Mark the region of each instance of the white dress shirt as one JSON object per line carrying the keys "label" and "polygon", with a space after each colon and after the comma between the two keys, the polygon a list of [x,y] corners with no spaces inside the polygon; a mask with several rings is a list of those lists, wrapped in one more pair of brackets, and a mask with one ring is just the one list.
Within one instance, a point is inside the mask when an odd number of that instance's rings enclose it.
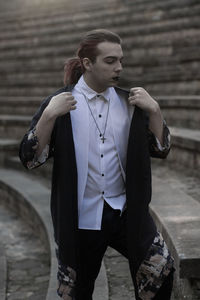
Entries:
{"label": "white dress shirt", "polygon": [[[71,117],[77,167],[78,183],[78,204],[79,228],[84,229],[101,230],[101,224],[104,200],[113,208],[123,211],[126,202],[125,191],[125,171],[128,139],[131,121],[134,110],[133,106],[128,105],[126,95],[121,94],[117,94],[114,88],[108,88],[105,92],[98,94],[87,86],[82,76],[71,92],[77,101],[77,109],[70,112]],[[34,156],[32,163],[27,167],[32,168],[45,162],[48,156],[49,148],[47,144],[40,157]],[[101,132],[104,133],[109,101],[110,105],[105,135],[106,141],[103,143],[99,135],[99,131],[95,123],[90,111],[90,108]],[[168,133],[166,144],[163,148],[155,136],[158,151],[164,151],[170,147],[170,134]],[[35,129],[29,133],[30,139],[34,136]]]}
{"label": "white dress shirt", "polygon": [[[85,158],[87,161],[87,177],[84,184],[84,189],[82,196],[78,193],[79,228],[86,229],[100,230],[103,210],[104,200],[113,208],[123,211],[126,202],[125,189],[125,176],[126,152],[131,116],[128,111],[128,106],[126,103],[122,105],[120,103],[121,101],[114,88],[108,88],[105,92],[98,94],[87,85],[82,76],[74,88],[72,94],[77,102],[77,109],[71,112],[72,126],[74,139],[78,173],[78,185],[82,181],[81,177],[84,170],[80,169],[78,163],[80,159],[78,154],[82,155],[81,148],[86,146],[83,144],[87,142],[87,134],[89,137],[88,144],[88,154]],[[105,135],[106,141],[103,143],[100,137],[100,133],[104,133],[108,109],[109,110]],[[85,116],[78,113],[79,107],[84,106]],[[119,144],[124,148],[120,157],[117,149]],[[82,126],[88,129],[82,134],[77,132],[81,130]],[[100,132],[95,124],[94,117],[98,125]],[[117,122],[118,128],[112,126]],[[87,128],[87,117],[90,125]],[[79,125],[77,127],[77,121]]]}

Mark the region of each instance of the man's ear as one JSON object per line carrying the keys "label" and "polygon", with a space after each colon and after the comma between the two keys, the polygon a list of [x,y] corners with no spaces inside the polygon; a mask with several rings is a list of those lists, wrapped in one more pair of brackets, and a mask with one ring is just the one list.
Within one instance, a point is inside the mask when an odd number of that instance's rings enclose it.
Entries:
{"label": "man's ear", "polygon": [[83,58],[82,61],[83,65],[85,69],[85,70],[90,71],[91,69],[92,63],[90,59],[88,58]]}

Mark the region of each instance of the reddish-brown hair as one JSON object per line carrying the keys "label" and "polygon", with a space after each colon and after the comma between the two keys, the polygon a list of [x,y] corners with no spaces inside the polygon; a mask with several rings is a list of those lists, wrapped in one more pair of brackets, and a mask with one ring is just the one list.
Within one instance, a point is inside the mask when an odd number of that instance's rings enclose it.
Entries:
{"label": "reddish-brown hair", "polygon": [[64,84],[67,85],[76,84],[81,76],[85,71],[85,69],[82,62],[83,58],[88,58],[90,59],[92,63],[94,63],[98,54],[98,50],[97,47],[99,43],[104,42],[110,42],[114,43],[121,44],[121,40],[119,36],[117,34],[107,30],[103,29],[96,29],[98,30],[93,30],[87,33],[80,43],[79,47],[77,51],[77,56],[73,58],[68,59],[65,64],[64,69]]}

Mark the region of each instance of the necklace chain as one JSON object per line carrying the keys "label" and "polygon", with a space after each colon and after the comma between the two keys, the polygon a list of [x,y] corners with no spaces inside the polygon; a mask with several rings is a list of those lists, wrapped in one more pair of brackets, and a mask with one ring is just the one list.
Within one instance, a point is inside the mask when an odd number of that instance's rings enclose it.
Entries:
{"label": "necklace chain", "polygon": [[102,142],[104,143],[105,139],[106,141],[105,134],[107,126],[108,117],[110,105],[110,98],[108,101],[108,107],[107,112],[105,125],[104,130],[104,132],[102,133],[93,114],[92,110],[89,104],[88,100],[84,94],[83,93],[86,102],[87,104],[93,119],[98,130],[99,131]]}

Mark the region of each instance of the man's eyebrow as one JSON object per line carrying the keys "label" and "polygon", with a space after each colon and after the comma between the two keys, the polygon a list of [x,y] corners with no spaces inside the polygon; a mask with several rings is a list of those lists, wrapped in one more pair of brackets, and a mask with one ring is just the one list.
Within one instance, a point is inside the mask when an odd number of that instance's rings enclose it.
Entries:
{"label": "man's eyebrow", "polygon": [[[114,59],[118,59],[118,56],[107,56],[103,58],[106,59],[111,59],[109,58]],[[124,57],[125,56],[121,56],[120,59],[123,59]]]}

